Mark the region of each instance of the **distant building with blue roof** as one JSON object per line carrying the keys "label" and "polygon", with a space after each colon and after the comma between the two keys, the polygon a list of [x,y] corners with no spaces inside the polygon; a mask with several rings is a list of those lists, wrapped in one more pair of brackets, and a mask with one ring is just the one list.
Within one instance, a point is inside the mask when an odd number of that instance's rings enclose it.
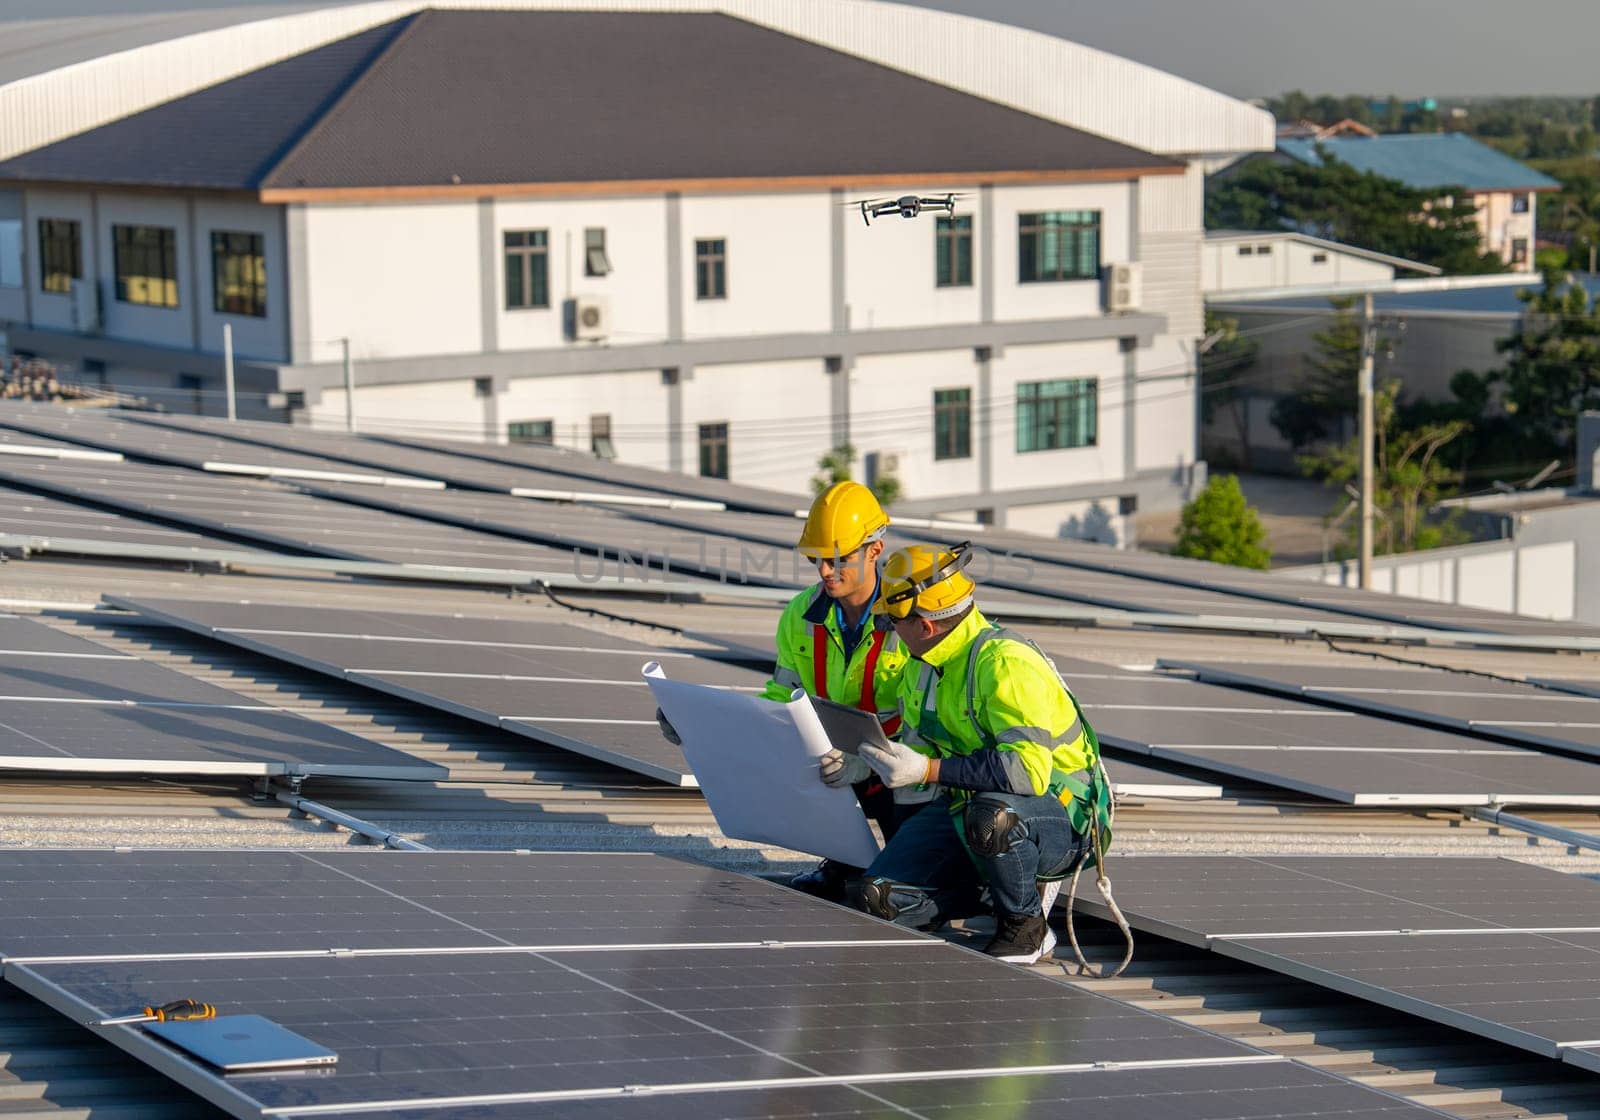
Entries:
{"label": "distant building with blue roof", "polygon": [[1534,193],[1559,190],[1559,182],[1462,133],[1410,133],[1369,136],[1280,137],[1277,147],[1279,156],[1316,167],[1323,162],[1323,152],[1361,172],[1370,172],[1422,190],[1463,189],[1476,206],[1484,251],[1496,254],[1513,267],[1527,267],[1536,241]]}

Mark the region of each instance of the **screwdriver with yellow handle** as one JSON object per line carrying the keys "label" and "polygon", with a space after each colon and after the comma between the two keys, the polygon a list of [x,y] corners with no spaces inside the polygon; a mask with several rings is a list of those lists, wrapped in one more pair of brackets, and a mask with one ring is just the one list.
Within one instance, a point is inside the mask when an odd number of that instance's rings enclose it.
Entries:
{"label": "screwdriver with yellow handle", "polygon": [[101,1020],[96,1024],[100,1026],[121,1025],[148,1022],[170,1022],[216,1018],[217,1012],[213,1005],[185,998],[157,1006],[146,1006],[141,1014]]}

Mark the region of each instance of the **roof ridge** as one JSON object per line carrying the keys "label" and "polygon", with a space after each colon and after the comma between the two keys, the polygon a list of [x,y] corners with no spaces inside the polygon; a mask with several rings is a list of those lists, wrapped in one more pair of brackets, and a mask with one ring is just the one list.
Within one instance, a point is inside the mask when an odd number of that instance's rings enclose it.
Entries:
{"label": "roof ridge", "polygon": [[391,22],[402,25],[382,47],[368,57],[354,78],[345,83],[310,119],[309,125],[256,175],[253,186],[259,190],[268,186],[272,178],[322,130],[330,119],[348,102],[352,94],[368,81],[373,72],[416,28],[435,9],[422,7]]}

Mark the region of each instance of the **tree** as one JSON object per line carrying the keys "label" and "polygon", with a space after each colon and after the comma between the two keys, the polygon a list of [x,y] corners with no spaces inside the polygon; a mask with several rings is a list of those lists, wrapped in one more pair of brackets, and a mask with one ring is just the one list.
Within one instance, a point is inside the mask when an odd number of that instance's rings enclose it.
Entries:
{"label": "tree", "polygon": [[[819,472],[811,478],[811,487],[814,494],[819,496],[833,485],[853,479],[853,463],[858,453],[852,444],[844,443],[832,448],[817,460]],[[902,483],[892,472],[879,471],[876,478],[867,485],[882,506],[888,507],[902,495]]]}
{"label": "tree", "polygon": [[1498,271],[1504,266],[1497,256],[1483,254],[1475,207],[1462,191],[1448,188],[1422,190],[1370,173],[1359,172],[1323,150],[1319,167],[1262,156],[1245,162],[1206,192],[1206,225],[1212,229],[1293,230],[1433,265],[1453,274]]}
{"label": "tree", "polygon": [[[1270,419],[1276,428],[1298,450],[1328,438],[1344,439],[1358,409],[1358,380],[1363,348],[1363,322],[1354,309],[1357,302],[1352,296],[1330,300],[1335,315],[1327,328],[1312,335],[1313,351],[1305,359],[1309,372],[1302,386],[1275,403]],[[1382,335],[1375,342],[1381,352],[1390,350],[1399,343],[1395,336]]]}
{"label": "tree", "polygon": [[1177,541],[1173,551],[1177,555],[1248,568],[1265,569],[1270,565],[1271,554],[1265,543],[1265,533],[1256,510],[1248,504],[1235,475],[1213,475],[1197,498],[1184,506],[1181,513]]}
{"label": "tree", "polygon": [[1508,356],[1505,368],[1488,376],[1505,387],[1502,405],[1526,434],[1545,445],[1553,455],[1564,459],[1573,454],[1572,444],[1578,413],[1600,407],[1600,294],[1591,301],[1586,290],[1563,273],[1547,272],[1542,289],[1518,292],[1525,308],[1512,335],[1495,343],[1498,351]]}
{"label": "tree", "polygon": [[1227,318],[1208,310],[1205,314],[1205,334],[1207,345],[1200,356],[1202,421],[1208,425],[1219,412],[1229,417],[1237,436],[1241,465],[1248,470],[1251,465],[1247,410],[1249,399],[1243,384],[1244,375],[1256,362],[1261,347],[1257,340],[1239,335],[1237,319]]}
{"label": "tree", "polygon": [[[1402,421],[1398,402],[1399,382],[1389,382],[1375,392],[1374,508],[1377,515],[1375,550],[1381,553],[1407,552],[1455,543],[1464,536],[1452,521],[1428,523],[1426,513],[1452,490],[1460,478],[1445,462],[1440,451],[1469,430],[1472,425],[1458,419],[1407,427]],[[1341,489],[1360,480],[1360,440],[1358,435],[1322,454],[1301,457],[1300,464],[1306,474],[1323,478],[1327,484]],[[1360,526],[1353,522],[1346,531],[1352,547]]]}

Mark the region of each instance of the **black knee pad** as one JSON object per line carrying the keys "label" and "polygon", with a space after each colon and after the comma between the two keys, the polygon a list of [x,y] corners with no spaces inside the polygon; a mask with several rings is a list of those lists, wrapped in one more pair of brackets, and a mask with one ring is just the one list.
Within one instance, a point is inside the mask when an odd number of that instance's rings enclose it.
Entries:
{"label": "black knee pad", "polygon": [[851,907],[887,921],[893,921],[900,912],[891,897],[892,883],[887,879],[864,876],[849,879],[845,888],[847,901]]}
{"label": "black knee pad", "polygon": [[1008,852],[1012,846],[1011,834],[1021,822],[1012,807],[1004,801],[980,796],[966,809],[964,819],[967,842],[975,854],[986,857],[994,857]]}

